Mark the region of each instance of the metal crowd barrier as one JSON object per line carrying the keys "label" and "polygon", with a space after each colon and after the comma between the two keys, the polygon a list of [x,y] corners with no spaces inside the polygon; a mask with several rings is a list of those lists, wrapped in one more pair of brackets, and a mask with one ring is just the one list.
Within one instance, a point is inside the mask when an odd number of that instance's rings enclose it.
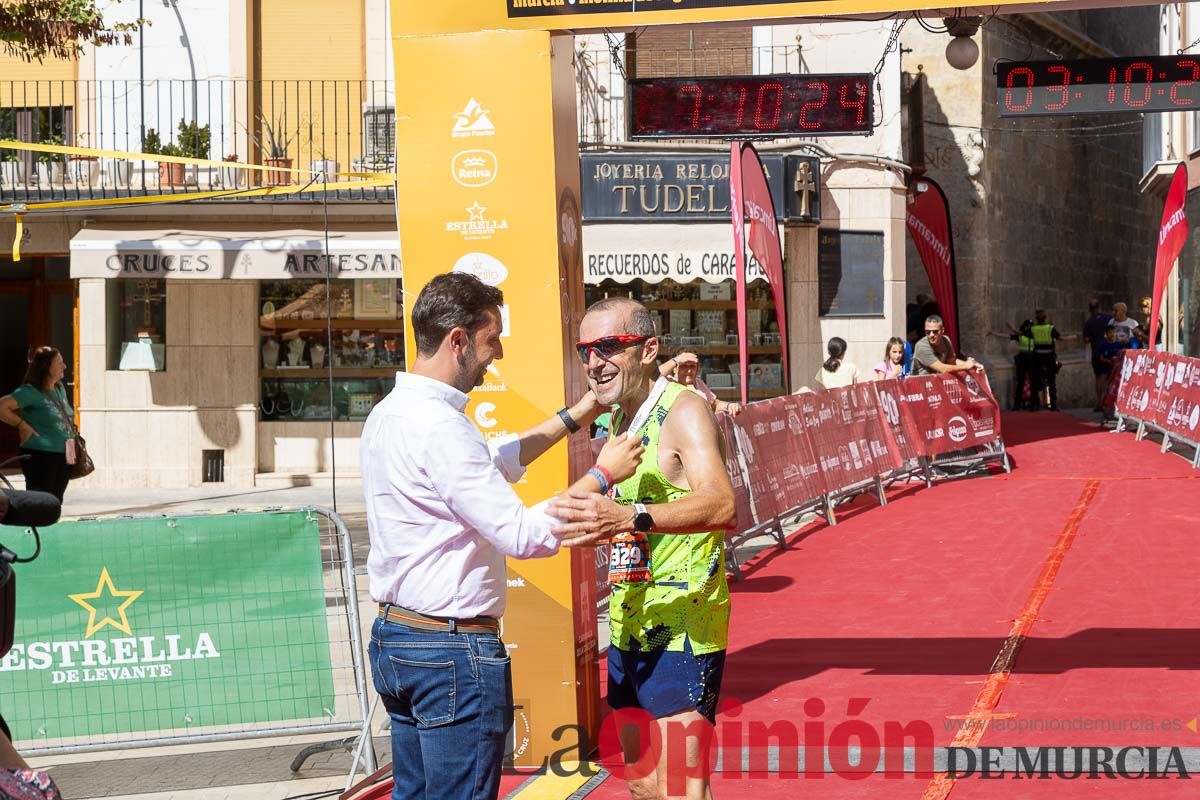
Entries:
{"label": "metal crowd barrier", "polygon": [[20,752],[36,756],[340,732],[357,733],[368,772],[377,766],[368,730],[369,700],[350,535],[343,521],[329,509],[309,506],[164,515],[154,514],[66,520],[42,532],[42,555],[18,570],[19,615],[14,648],[0,663],[0,702]]}
{"label": "metal crowd barrier", "polygon": [[1136,441],[1144,440],[1151,432],[1161,435],[1160,453],[1168,453],[1181,443],[1193,448],[1189,461],[1193,469],[1200,469],[1200,359],[1147,350],[1121,351],[1114,366],[1104,405],[1114,409],[1116,424],[1113,433],[1134,429]]}

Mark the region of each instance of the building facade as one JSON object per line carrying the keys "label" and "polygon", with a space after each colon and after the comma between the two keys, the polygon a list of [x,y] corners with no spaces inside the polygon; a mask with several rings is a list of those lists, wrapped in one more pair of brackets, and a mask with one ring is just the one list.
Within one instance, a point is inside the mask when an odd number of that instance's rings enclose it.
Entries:
{"label": "building facade", "polygon": [[[129,203],[26,214],[21,261],[0,263],[1,393],[18,384],[29,347],[49,342],[63,350],[69,365],[68,386],[98,471],[87,482],[106,487],[182,487],[214,482],[240,487],[305,484],[356,473],[362,420],[404,367],[403,266],[391,188],[340,186],[334,190],[245,198],[247,191],[296,183],[318,188],[331,173],[394,172],[394,118],[387,4],[382,0],[336,5],[278,0],[208,0],[144,8],[151,21],[131,45],[91,49],[78,62],[22,67],[0,84],[0,136],[22,140],[211,159],[212,165],[175,170],[167,164],[112,157],[63,159],[29,152],[6,156],[0,178],[0,203],[110,199]],[[709,142],[629,143],[623,120],[624,70],[633,76],[873,72],[890,32],[880,24],[847,22],[695,31],[666,28],[623,39],[612,50],[601,36],[576,40],[585,225],[583,244],[589,300],[620,291],[650,303],[670,346],[697,349],[709,384],[728,399],[738,396],[727,145]],[[879,62],[872,135],[763,144],[762,153],[776,198],[784,244],[790,381],[781,362],[781,331],[763,276],[753,272],[750,316],[752,396],[770,397],[811,384],[830,336],[842,336],[863,371],[881,359],[886,339],[902,332],[905,286],[899,54],[894,49]],[[470,269],[487,269],[489,240],[504,233],[507,222],[477,204],[446,225],[460,236]],[[140,195],[218,193],[189,203],[134,204]],[[16,231],[11,218],[0,220],[0,238],[9,242]],[[223,168],[225,161],[263,164],[259,171]],[[16,451],[11,431],[0,429],[0,449]],[[137,9],[116,5],[113,18],[132,21]],[[652,163],[670,167],[655,179]]]}
{"label": "building facade", "polygon": [[[958,273],[961,341],[958,348],[986,363],[994,387],[1004,401],[1011,402],[1014,344],[988,333],[1006,334],[1042,307],[1063,335],[1080,334],[1092,297],[1109,309],[1114,302],[1126,302],[1136,317],[1140,298],[1149,294],[1162,200],[1138,189],[1155,162],[1160,115],[1100,115],[1001,119],[997,111],[995,64],[1000,60],[1077,59],[1156,52],[1156,7],[1134,7],[1089,11],[1005,15],[986,20],[974,38],[981,48],[978,60],[968,70],[954,69],[944,55],[950,36],[909,25],[903,33],[906,100],[911,113],[906,113],[906,156],[913,167],[940,182],[949,200]],[[1093,406],[1094,396],[1090,354],[1080,340],[1059,344],[1058,394],[1062,407]],[[931,293],[917,250],[910,242],[907,257],[910,293]]]}

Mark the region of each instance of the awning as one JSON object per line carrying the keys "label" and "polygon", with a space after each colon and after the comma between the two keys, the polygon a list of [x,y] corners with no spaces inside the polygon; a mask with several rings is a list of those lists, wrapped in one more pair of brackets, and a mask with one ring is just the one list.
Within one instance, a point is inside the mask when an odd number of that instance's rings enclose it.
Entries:
{"label": "awning", "polygon": [[[659,283],[668,278],[680,283],[690,283],[698,280],[717,284],[735,276],[733,237],[731,224],[673,224],[584,224],[583,244],[585,284],[594,285],[610,280],[620,283],[629,283],[638,279],[651,283]],[[765,273],[748,250],[748,280],[766,280]],[[783,239],[782,225],[779,236]]]}
{"label": "awning", "polygon": [[70,242],[72,278],[266,279],[273,280],[330,276],[343,279],[400,278],[402,274],[398,234],[395,230],[341,228],[334,230],[288,229],[283,230],[120,228],[83,228]]}

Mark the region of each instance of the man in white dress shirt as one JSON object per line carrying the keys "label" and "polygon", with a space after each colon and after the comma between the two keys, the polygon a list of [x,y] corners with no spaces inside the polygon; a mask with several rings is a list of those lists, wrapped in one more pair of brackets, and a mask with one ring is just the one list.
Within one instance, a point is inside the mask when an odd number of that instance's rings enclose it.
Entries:
{"label": "man in white dress shirt", "polygon": [[[556,523],[538,506],[527,508],[508,484],[521,478],[525,466],[567,434],[588,427],[600,409],[593,394],[530,430],[488,443],[464,413],[468,392],[482,382],[489,363],[502,357],[501,291],[466,273],[439,274],[421,292],[411,313],[418,354],[408,373],[398,373],[394,390],[370,412],[361,437],[361,466],[371,544],[368,565],[371,597],[381,605],[369,648],[374,684],[392,720],[394,798],[495,798],[512,716],[511,664],[498,632],[507,590],[505,559],[553,556],[561,545]],[[632,475],[642,449],[635,442],[610,448],[596,468],[611,482]]]}

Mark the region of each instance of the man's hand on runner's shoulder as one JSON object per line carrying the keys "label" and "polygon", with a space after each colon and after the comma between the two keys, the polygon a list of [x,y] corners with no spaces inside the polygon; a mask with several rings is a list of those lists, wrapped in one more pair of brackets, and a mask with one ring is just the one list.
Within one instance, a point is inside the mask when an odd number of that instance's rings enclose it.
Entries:
{"label": "man's hand on runner's shoulder", "polygon": [[546,513],[562,522],[555,530],[555,534],[560,537],[562,545],[568,547],[590,546],[606,542],[616,534],[633,530],[634,507],[620,505],[603,495],[572,490],[552,500],[547,507]]}

